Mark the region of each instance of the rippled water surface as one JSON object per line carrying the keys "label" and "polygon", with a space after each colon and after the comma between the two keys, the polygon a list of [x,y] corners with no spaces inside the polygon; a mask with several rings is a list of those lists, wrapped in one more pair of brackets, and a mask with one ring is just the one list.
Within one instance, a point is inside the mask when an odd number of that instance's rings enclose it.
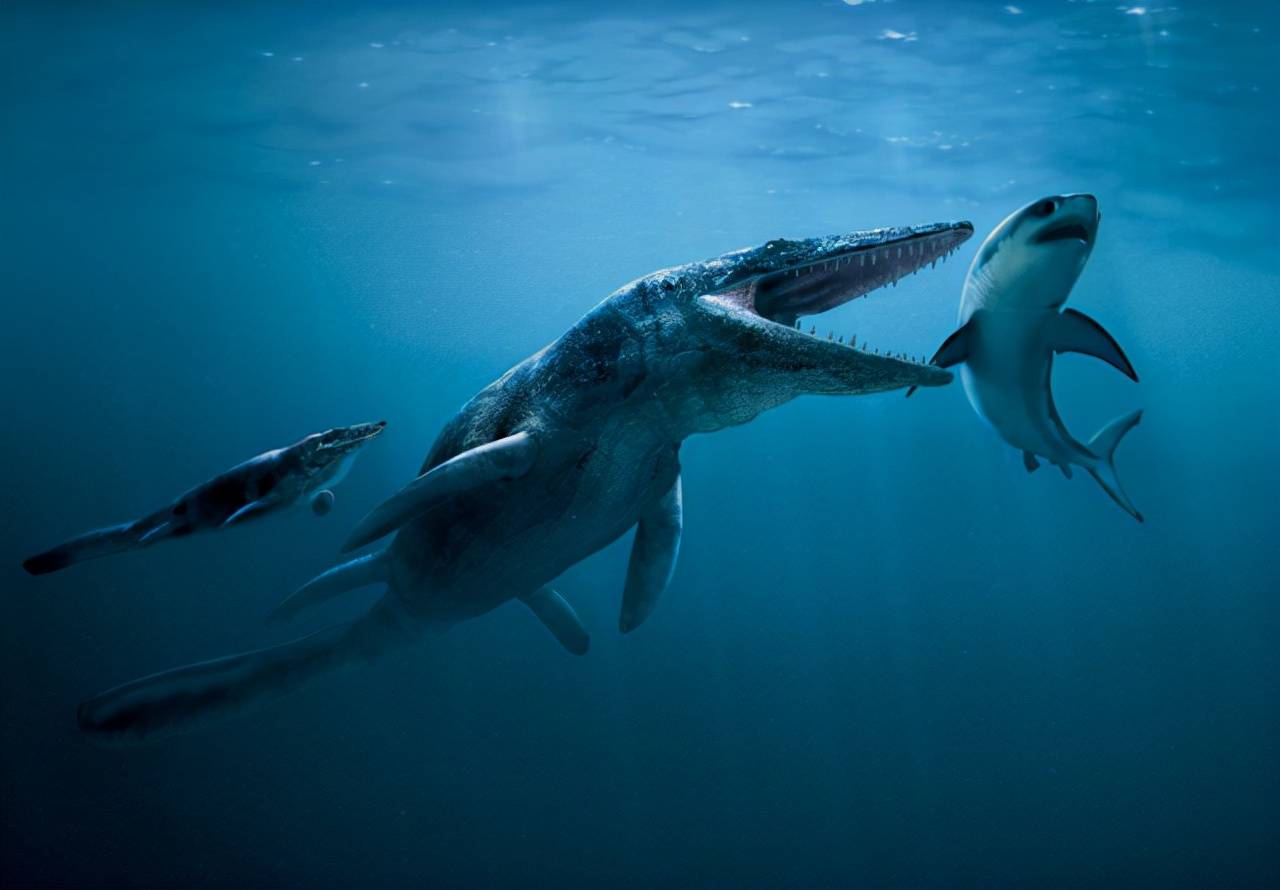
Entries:
{"label": "rippled water surface", "polygon": [[[220,886],[1273,886],[1280,883],[1277,495],[1277,160],[1280,8],[1272,3],[846,1],[736,4],[13,4],[4,11],[0,218],[4,433],[0,879],[7,885]],[[1113,416],[1142,406],[1145,420],[1119,450],[1119,471],[1148,521],[1134,524],[1085,475],[1025,474],[1019,457],[975,418],[960,388],[840,399],[808,397],[684,447],[685,540],[673,584],[643,629],[616,633],[627,539],[574,567],[558,582],[594,635],[587,658],[568,657],[517,604],[367,668],[328,677],[263,711],[146,748],[102,748],[78,734],[75,704],[103,688],[173,665],[282,641],[290,631],[262,622],[279,597],[328,565],[355,520],[411,477],[440,427],[469,396],[635,276],[753,243],[879,226],[969,218],[979,232],[951,262],[818,320],[892,350],[929,354],[952,329],[964,271],[981,237],[1013,208],[1047,193],[1094,192],[1104,213],[1098,244],[1070,303],[1104,322],[1140,371],[1136,385],[1088,357],[1060,358],[1053,386],[1068,427],[1085,439]],[[30,579],[20,559],[79,531],[143,514],[234,462],[329,426],[386,418],[391,425],[355,466],[328,518],[292,515]],[[303,631],[361,612],[375,594],[366,591],[297,621]]]}

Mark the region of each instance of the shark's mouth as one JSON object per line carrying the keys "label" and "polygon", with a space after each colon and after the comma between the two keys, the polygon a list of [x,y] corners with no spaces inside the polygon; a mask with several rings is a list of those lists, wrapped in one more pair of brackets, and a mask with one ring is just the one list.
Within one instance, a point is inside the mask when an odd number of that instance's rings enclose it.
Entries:
{"label": "shark's mouth", "polygon": [[1070,222],[1046,229],[1035,237],[1035,242],[1040,244],[1066,240],[1077,240],[1087,244],[1091,236],[1089,230],[1082,224],[1078,222]]}
{"label": "shark's mouth", "polygon": [[883,351],[851,336],[847,342],[830,334],[819,338],[815,327],[804,331],[799,318],[824,313],[885,286],[895,286],[899,280],[945,261],[974,231],[967,221],[906,228],[875,230],[811,242],[782,242],[789,247],[794,244],[795,262],[786,263],[707,296],[728,309],[749,314],[787,329],[790,335],[811,342],[818,338],[831,343],[832,348],[855,349],[891,360],[941,372],[923,360],[903,353]]}

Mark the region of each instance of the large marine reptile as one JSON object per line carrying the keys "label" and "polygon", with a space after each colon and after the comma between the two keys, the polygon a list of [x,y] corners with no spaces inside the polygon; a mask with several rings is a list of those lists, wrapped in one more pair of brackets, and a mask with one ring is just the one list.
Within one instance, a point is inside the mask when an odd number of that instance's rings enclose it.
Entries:
{"label": "large marine reptile", "polygon": [[162,735],[292,690],[322,671],[376,656],[391,646],[487,613],[512,598],[524,601],[571,652],[585,653],[590,638],[570,605],[547,584],[570,567],[636,527],[619,620],[623,633],[637,628],[651,612],[671,577],[680,542],[682,519],[679,449],[685,437],[741,424],[802,394],[863,394],[948,383],[952,373],[928,363],[801,330],[800,317],[820,314],[944,259],[974,231],[967,221],[878,229],[804,240],[781,240],[649,274],[617,290],[554,342],[513,368],[470,400],[440,433],[416,479],[362,520],[347,543],[350,550],[395,532],[389,546],[324,572],[281,605],[281,615],[363,585],[385,584],[386,594],[362,617],[285,644],[170,670],[114,688],[82,703],[77,716],[83,730],[129,740]]}

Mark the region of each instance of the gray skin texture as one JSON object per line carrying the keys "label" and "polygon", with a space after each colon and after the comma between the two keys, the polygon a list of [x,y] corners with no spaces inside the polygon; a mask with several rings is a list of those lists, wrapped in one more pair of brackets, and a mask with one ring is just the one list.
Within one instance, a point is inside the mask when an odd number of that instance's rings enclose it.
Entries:
{"label": "gray skin texture", "polygon": [[678,450],[685,437],[741,424],[802,394],[854,395],[948,383],[953,375],[937,366],[803,333],[794,324],[800,316],[818,314],[943,259],[973,233],[971,224],[960,222],[875,230],[798,241],[776,240],[709,260],[654,272],[617,290],[552,344],[520,363],[474,397],[447,423],[421,466],[421,474],[481,446],[524,432],[537,450],[527,470],[514,479],[494,479],[454,495],[401,525],[387,549],[336,568],[310,583],[324,587],[315,602],[364,583],[386,582],[386,594],[365,617],[284,645],[169,671],[108,691],[80,705],[80,726],[103,737],[136,740],[183,730],[204,719],[288,691],[321,670],[373,657],[391,645],[477,617],[512,599],[523,600],[573,652],[586,652],[585,633],[567,604],[559,619],[546,617],[564,601],[544,585],[640,523],[626,595],[643,601],[623,611],[622,630],[630,630],[647,616],[670,574],[679,542]]}
{"label": "gray skin texture", "polygon": [[131,522],[88,532],[24,561],[24,568],[31,574],[46,574],[84,560],[148,546],[172,538],[223,528],[274,513],[319,498],[327,502],[321,509],[325,512],[333,497],[324,487],[340,482],[360,448],[380,433],[386,422],[356,424],[310,435],[292,445],[260,454],[224,472],[181,495],[168,506]]}

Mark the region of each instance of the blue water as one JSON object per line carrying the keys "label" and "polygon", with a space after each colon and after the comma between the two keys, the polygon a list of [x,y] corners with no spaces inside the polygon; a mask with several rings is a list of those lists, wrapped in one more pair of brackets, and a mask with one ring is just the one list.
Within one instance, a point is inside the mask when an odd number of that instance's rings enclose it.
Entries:
{"label": "blue water", "polygon": [[[1188,887],[1280,885],[1280,704],[1276,385],[1280,7],[1274,4],[870,1],[861,3],[380,5],[326,4],[9,4],[4,15],[0,206],[2,455],[0,881],[8,886],[603,886]],[[1061,357],[1053,385],[1067,425],[1081,438],[1136,406],[1147,415],[1119,449],[1118,469],[1147,523],[1124,515],[1086,475],[1034,474],[974,416],[959,387],[853,398],[801,398],[742,427],[689,440],[683,450],[686,538],[672,585],[648,624],[623,638],[616,629],[628,539],[575,566],[558,583],[594,634],[588,657],[567,656],[518,603],[366,668],[326,677],[263,710],[149,747],[102,748],[75,728],[77,702],[144,673],[288,638],[261,620],[277,600],[329,564],[354,521],[413,475],[436,432],[464,400],[624,282],[655,269],[775,238],[967,217],[979,232],[950,263],[818,320],[886,347],[927,354],[951,331],[965,268],[982,235],[1020,203],[1067,190],[1095,192],[1104,215],[1097,248],[1070,301],[1109,328],[1139,369],[1138,385],[1091,358]],[[356,464],[328,518],[294,515],[28,578],[19,560],[84,529],[138,516],[237,461],[329,426],[386,418],[391,425]],[[366,590],[298,619],[298,633],[359,613],[377,594]]]}

